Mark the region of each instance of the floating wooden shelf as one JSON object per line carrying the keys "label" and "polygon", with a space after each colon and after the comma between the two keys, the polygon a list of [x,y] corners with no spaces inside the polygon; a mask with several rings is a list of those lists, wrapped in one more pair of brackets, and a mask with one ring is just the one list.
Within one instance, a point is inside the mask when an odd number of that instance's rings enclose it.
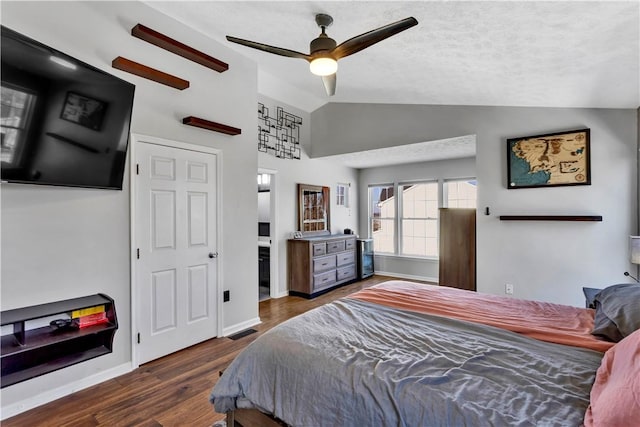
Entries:
{"label": "floating wooden shelf", "polygon": [[183,118],[182,123],[188,125],[205,129],[222,133],[230,135],[236,135],[241,134],[241,129],[218,123],[192,116],[187,117]]}
{"label": "floating wooden shelf", "polygon": [[112,62],[113,67],[150,80],[178,89],[183,90],[189,87],[190,83],[188,81],[141,64],[122,57],[117,57]]}
{"label": "floating wooden shelf", "polygon": [[[0,343],[2,367],[1,372],[1,384],[2,388],[78,363],[112,352],[114,335],[118,327],[114,300],[102,293],[88,296],[33,306],[3,311],[0,317],[2,326],[13,327],[13,334],[2,335]],[[48,322],[52,316],[61,319],[69,319],[74,311],[103,305],[107,322],[83,328],[62,328],[58,329],[48,325],[26,330],[28,325],[33,321],[37,323]]]}
{"label": "floating wooden shelf", "polygon": [[147,27],[141,24],[138,24],[132,28],[131,33],[133,36],[148,42],[159,47],[209,68],[218,72],[223,72],[229,69],[228,64],[217,59],[182,43],[154,30]]}
{"label": "floating wooden shelf", "polygon": [[499,217],[500,220],[519,221],[581,221],[602,222],[602,216],[569,215],[504,215]]}

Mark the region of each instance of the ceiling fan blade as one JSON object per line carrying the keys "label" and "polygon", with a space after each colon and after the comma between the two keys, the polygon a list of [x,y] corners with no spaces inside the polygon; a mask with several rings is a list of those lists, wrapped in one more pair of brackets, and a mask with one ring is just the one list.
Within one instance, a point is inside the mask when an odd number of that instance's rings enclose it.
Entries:
{"label": "ceiling fan blade", "polygon": [[226,36],[226,39],[231,42],[235,43],[281,56],[296,58],[300,58],[309,61],[311,60],[311,56],[306,54],[291,50],[272,46],[260,43],[238,38],[230,36]]}
{"label": "ceiling fan blade", "polygon": [[350,39],[342,43],[332,50],[332,55],[335,59],[339,59],[351,55],[387,38],[414,26],[418,24],[418,22],[414,17],[409,17],[391,24],[378,28]]}
{"label": "ceiling fan blade", "polygon": [[337,78],[336,73],[330,75],[321,77],[325,88],[325,90],[328,96],[332,96],[335,94],[336,88],[336,82]]}

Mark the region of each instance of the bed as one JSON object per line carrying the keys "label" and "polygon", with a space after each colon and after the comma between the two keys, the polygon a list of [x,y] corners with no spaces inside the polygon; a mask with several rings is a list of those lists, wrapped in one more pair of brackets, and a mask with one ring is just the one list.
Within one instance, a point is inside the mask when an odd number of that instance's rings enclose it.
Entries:
{"label": "bed", "polygon": [[[594,334],[598,310],[579,308],[482,294],[457,289],[399,281],[390,281],[361,291],[291,319],[266,332],[238,355],[215,385],[210,398],[217,412],[229,414],[228,419],[233,425],[235,415],[268,415],[273,425],[310,426],[428,426],[498,425],[520,426],[597,424],[600,416],[619,417],[640,416],[640,315],[623,325],[622,339],[616,343]],[[625,316],[640,309],[640,285],[620,285],[625,292],[620,298]],[[594,402],[594,390],[602,403]]]}

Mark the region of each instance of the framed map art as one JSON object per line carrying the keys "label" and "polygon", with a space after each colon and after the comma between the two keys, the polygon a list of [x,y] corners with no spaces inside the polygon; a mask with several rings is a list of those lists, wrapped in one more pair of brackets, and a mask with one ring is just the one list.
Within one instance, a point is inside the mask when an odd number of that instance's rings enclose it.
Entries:
{"label": "framed map art", "polygon": [[507,189],[580,185],[591,185],[590,160],[590,128],[570,131],[507,139]]}

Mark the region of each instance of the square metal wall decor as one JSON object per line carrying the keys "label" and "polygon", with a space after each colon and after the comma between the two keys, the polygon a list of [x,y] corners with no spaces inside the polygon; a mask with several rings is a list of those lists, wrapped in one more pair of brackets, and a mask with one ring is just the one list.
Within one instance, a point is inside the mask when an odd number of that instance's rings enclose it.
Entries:
{"label": "square metal wall decor", "polygon": [[261,103],[258,103],[258,151],[268,153],[278,158],[293,159],[300,159],[301,152],[300,147],[300,128],[302,125],[302,118],[286,111],[281,107],[276,107],[276,116],[270,116],[268,107]]}

